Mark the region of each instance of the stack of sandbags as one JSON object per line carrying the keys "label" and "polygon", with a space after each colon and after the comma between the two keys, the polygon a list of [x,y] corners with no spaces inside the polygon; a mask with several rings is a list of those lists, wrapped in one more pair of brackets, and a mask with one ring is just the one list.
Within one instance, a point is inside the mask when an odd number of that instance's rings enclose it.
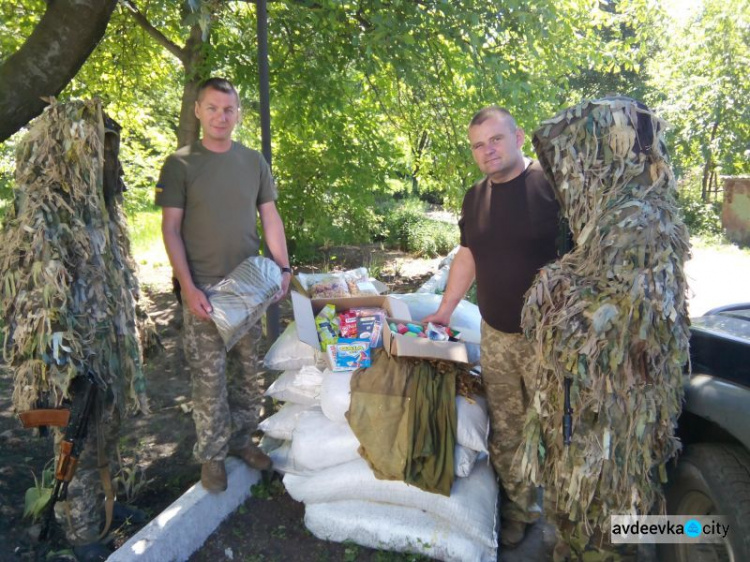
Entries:
{"label": "stack of sandbags", "polygon": [[432,294],[444,292],[446,287],[451,265],[454,258],[461,246],[456,246],[440,263],[437,272],[421,286],[417,289],[417,293],[423,293]]}
{"label": "stack of sandbags", "polygon": [[497,547],[495,530],[497,487],[494,474],[487,460],[487,439],[489,423],[484,399],[457,398],[457,442],[455,454],[456,479],[450,497],[429,493],[399,481],[378,480],[358,452],[360,444],[348,423],[345,415],[349,408],[352,371],[336,372],[326,369],[321,362],[321,353],[297,340],[293,325],[285,331],[266,356],[266,367],[279,370],[282,364],[286,369],[267,391],[267,395],[283,404],[276,414],[261,422],[260,427],[265,433],[264,446],[268,449],[276,470],[285,474],[284,483],[293,498],[306,504],[305,525],[319,538],[341,542],[348,540],[372,548],[419,553],[441,560],[471,561],[495,560]]}

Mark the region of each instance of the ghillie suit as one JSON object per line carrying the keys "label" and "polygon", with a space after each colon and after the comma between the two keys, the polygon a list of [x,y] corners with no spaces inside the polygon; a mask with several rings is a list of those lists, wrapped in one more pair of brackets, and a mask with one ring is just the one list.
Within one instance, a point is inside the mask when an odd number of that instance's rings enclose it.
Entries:
{"label": "ghillie suit", "polygon": [[[516,457],[524,477],[545,487],[556,507],[556,519],[574,553],[580,556],[594,532],[608,534],[611,514],[649,514],[654,506],[664,509],[660,483],[666,480],[665,465],[681,447],[674,433],[683,398],[682,370],[688,359],[688,319],[686,311],[686,283],[683,264],[689,253],[688,233],[680,218],[674,197],[675,183],[660,136],[665,124],[643,105],[628,98],[617,97],[584,102],[542,123],[532,139],[540,161],[554,188],[573,235],[575,248],[561,259],[543,268],[526,296],[521,323],[527,337],[535,343],[541,363],[538,382],[524,429],[525,440]],[[563,444],[564,387],[569,378],[572,413],[572,440],[568,446]]]}
{"label": "ghillie suit", "polygon": [[[69,383],[77,375],[92,372],[99,387],[110,391],[118,408],[124,412],[127,403],[130,410],[144,410],[145,403],[135,305],[139,289],[130,252],[126,221],[121,209],[122,190],[116,187],[104,188],[105,166],[104,158],[105,118],[99,101],[53,103],[31,127],[17,149],[15,208],[7,215],[0,239],[0,270],[2,274],[2,305],[4,320],[5,359],[14,372],[13,405],[18,412],[42,405],[53,408],[67,396]],[[107,171],[113,178],[106,183],[119,185],[119,176],[108,163]]]}
{"label": "ghillie suit", "polygon": [[4,358],[14,374],[13,406],[19,412],[39,408],[57,408],[70,399],[77,400],[82,377],[92,379],[98,388],[85,446],[68,494],[68,540],[74,545],[87,544],[97,540],[103,509],[102,486],[107,488],[110,482],[104,470],[117,442],[120,414],[129,411],[147,411],[136,308],[139,289],[131,254],[125,218],[121,210],[123,186],[117,153],[119,146],[119,126],[104,115],[99,100],[64,103],[52,102],[21,141],[16,156],[16,186],[14,204],[5,219],[0,238],[0,267],[3,322]]}

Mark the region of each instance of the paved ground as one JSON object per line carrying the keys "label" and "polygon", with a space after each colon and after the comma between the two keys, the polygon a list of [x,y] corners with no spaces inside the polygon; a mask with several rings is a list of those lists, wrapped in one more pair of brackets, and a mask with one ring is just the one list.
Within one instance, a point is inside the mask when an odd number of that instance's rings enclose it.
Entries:
{"label": "paved ground", "polygon": [[733,246],[718,247],[694,247],[692,251],[693,256],[691,260],[686,263],[685,268],[689,286],[689,312],[692,317],[699,316],[712,308],[727,304],[742,302],[750,302],[750,254],[748,250],[742,251]]}

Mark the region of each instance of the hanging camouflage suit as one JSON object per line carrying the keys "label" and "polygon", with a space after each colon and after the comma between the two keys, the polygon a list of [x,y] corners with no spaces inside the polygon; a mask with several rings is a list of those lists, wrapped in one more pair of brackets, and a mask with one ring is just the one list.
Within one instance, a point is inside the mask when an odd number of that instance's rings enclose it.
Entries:
{"label": "hanging camouflage suit", "polygon": [[[119,126],[105,116],[98,100],[51,104],[20,142],[17,155],[15,207],[7,216],[0,239],[0,270],[3,276],[2,303],[7,360],[14,373],[13,407],[19,412],[41,407],[54,408],[71,399],[76,400],[81,377],[91,376],[98,386],[94,411],[77,472],[68,489],[68,501],[56,508],[57,517],[73,546],[96,541],[103,519],[103,493],[98,464],[106,465],[116,444],[120,417],[126,410],[147,411],[135,306],[138,290],[124,216],[121,209],[123,186],[118,158]],[[57,431],[56,447],[61,438]]]}
{"label": "hanging camouflage suit", "polygon": [[[627,98],[607,98],[580,104],[542,123],[533,140],[539,159],[557,194],[575,240],[575,250],[542,269],[526,296],[522,322],[526,335],[534,342],[542,365],[524,431],[525,441],[516,458],[527,478],[546,487],[548,514],[578,559],[615,559],[606,544],[611,514],[650,514],[653,507],[664,509],[660,482],[665,480],[665,464],[680,448],[674,432],[682,401],[682,368],[687,359],[688,335],[684,262],[688,254],[688,233],[679,216],[675,200],[675,184],[661,137],[665,125],[646,106]],[[570,379],[573,432],[570,446],[563,445],[562,424],[564,379]]]}

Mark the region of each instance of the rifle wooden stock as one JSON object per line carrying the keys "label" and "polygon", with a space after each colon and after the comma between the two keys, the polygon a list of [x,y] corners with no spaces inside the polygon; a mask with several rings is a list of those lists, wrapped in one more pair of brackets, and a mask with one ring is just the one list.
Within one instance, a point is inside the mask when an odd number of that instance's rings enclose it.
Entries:
{"label": "rifle wooden stock", "polygon": [[70,418],[70,410],[66,409],[37,409],[19,413],[19,417],[24,427],[29,428],[46,426],[63,427],[67,426]]}
{"label": "rifle wooden stock", "polygon": [[73,447],[71,443],[67,441],[62,441],[60,444],[60,450],[55,473],[55,478],[59,481],[70,482],[74,476],[77,466],[78,458],[73,456]]}

